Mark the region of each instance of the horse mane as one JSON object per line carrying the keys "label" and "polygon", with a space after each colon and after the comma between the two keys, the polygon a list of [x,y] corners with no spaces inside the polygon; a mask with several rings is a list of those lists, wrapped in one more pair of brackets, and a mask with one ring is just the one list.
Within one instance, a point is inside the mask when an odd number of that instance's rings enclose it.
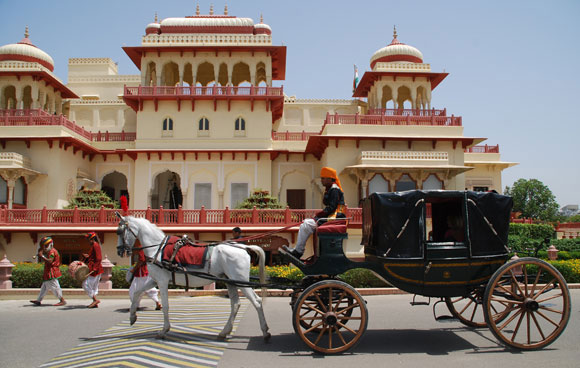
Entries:
{"label": "horse mane", "polygon": [[151,232],[152,233],[157,233],[157,235],[164,237],[165,233],[155,224],[144,218],[140,218],[132,216],[128,216],[127,215],[126,220],[135,222],[141,226],[146,226],[147,230]]}

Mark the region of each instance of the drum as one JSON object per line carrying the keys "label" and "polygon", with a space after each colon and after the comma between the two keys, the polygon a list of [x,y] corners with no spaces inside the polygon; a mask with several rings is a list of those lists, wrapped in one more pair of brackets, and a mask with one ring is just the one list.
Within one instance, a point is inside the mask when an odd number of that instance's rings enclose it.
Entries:
{"label": "drum", "polygon": [[88,266],[84,263],[80,261],[73,261],[69,266],[69,272],[72,278],[79,282],[82,282],[89,276],[90,272]]}

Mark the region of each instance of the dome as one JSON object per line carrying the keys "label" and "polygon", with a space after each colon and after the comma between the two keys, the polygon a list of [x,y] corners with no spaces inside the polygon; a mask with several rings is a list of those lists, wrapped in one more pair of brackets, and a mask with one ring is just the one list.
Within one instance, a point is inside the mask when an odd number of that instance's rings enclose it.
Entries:
{"label": "dome", "polygon": [[211,16],[200,16],[181,18],[167,18],[161,21],[160,28],[161,33],[221,33],[244,34],[252,34],[254,30],[254,24],[252,19],[246,18],[240,18],[229,16]]}
{"label": "dome", "polygon": [[158,21],[157,13],[156,12],[154,22],[147,25],[146,30],[146,35],[153,34],[159,34],[160,32],[160,28],[161,26]]}
{"label": "dome", "polygon": [[44,66],[52,72],[54,69],[54,61],[48,54],[31,43],[28,37],[28,29],[26,29],[25,38],[16,44],[10,44],[0,47],[0,61],[11,61],[32,62],[36,62]]}
{"label": "dome", "polygon": [[272,31],[269,25],[263,23],[263,16],[261,16],[260,19],[260,23],[254,25],[254,32],[252,32],[256,35],[259,34],[266,34],[271,35]]}
{"label": "dome", "polygon": [[370,60],[372,70],[377,62],[402,62],[423,63],[423,55],[419,50],[412,46],[400,42],[397,38],[396,28],[394,31],[394,38],[390,44],[374,53]]}

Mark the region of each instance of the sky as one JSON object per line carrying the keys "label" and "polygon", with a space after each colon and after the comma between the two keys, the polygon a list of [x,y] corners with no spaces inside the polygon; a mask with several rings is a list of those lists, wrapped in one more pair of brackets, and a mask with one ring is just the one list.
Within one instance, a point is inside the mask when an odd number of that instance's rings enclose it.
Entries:
{"label": "sky", "polygon": [[153,22],[157,12],[159,19],[194,15],[197,3],[202,14],[208,14],[211,3],[216,14],[222,14],[226,3],[231,16],[252,18],[258,24],[261,15],[272,29],[273,45],[287,45],[286,80],[274,82],[276,86],[283,85],[286,95],[307,99],[352,99],[353,65],[358,65],[359,78],[370,69],[370,58],[378,50],[390,43],[396,25],[399,41],[418,48],[433,72],[446,72],[450,74],[432,93],[431,107],[462,117],[465,136],[486,138],[489,145],[499,144],[502,161],[520,163],[502,172],[503,189],[521,178],[541,180],[553,192],[559,205],[580,204],[580,75],[578,71],[580,56],[580,1],[574,0],[496,0],[476,1],[454,0],[415,0],[411,1],[369,0],[359,2],[336,0],[284,1],[262,0],[192,1],[179,0],[151,1],[106,0],[92,1],[68,0],[0,0],[0,45],[19,42],[24,36],[25,26],[29,27],[31,42],[51,56],[55,63],[55,74],[66,84],[69,57],[109,57],[118,63],[119,74],[139,74],[138,70],[121,48],[125,46],[139,46],[147,24]]}

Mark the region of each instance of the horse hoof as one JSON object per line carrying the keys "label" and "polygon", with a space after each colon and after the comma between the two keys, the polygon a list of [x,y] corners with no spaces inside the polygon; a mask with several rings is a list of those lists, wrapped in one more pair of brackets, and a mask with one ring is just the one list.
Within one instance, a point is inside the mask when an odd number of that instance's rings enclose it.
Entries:
{"label": "horse hoof", "polygon": [[264,335],[264,340],[267,344],[270,341],[271,335],[270,333],[266,333],[268,334]]}
{"label": "horse hoof", "polygon": [[224,341],[226,340],[226,336],[222,335],[218,335],[217,339],[219,340],[217,341]]}
{"label": "horse hoof", "polygon": [[162,333],[158,333],[156,337],[157,339],[164,340],[166,336],[166,335]]}
{"label": "horse hoof", "polygon": [[131,326],[136,322],[137,318],[136,316],[131,316],[130,319],[130,324]]}

